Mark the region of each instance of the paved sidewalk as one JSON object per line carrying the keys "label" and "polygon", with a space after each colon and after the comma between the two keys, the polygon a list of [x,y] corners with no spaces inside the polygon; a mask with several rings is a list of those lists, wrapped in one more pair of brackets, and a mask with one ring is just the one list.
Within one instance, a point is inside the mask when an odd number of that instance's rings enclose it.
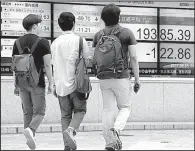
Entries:
{"label": "paved sidewalk", "polygon": [[[194,130],[129,130],[127,131],[122,131],[120,135],[121,135],[121,139],[123,143],[123,150],[194,150]],[[78,132],[76,138],[78,150],[104,150],[104,140],[102,136],[102,131],[95,131],[93,132]],[[37,133],[36,136],[37,147],[36,150],[63,150],[62,134],[58,132],[59,133],[53,133]],[[1,134],[1,150],[29,150],[25,143],[25,139],[23,134]]]}

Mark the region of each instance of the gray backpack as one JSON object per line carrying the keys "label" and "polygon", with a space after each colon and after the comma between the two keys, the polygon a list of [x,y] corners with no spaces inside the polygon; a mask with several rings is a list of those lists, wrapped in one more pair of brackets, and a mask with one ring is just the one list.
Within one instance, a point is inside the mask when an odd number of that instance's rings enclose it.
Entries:
{"label": "gray backpack", "polygon": [[85,65],[85,58],[83,56],[83,40],[80,36],[79,43],[79,56],[77,60],[76,61],[76,65],[75,63],[76,67],[75,71],[76,79],[76,87],[77,95],[79,98],[79,99],[83,100],[87,100],[91,91],[92,91],[92,88],[90,80],[88,75],[86,63]]}
{"label": "gray backpack", "polygon": [[105,35],[104,30],[100,31],[101,35],[101,37],[97,44],[95,49],[94,52],[94,58],[93,62],[97,69],[97,78],[100,79],[104,79],[117,78],[121,75],[120,74],[124,69],[124,60],[122,46],[120,40],[117,36],[117,35],[119,32],[118,28],[117,30],[113,31],[110,35]]}
{"label": "gray backpack", "polygon": [[[33,44],[31,49],[30,50],[27,46],[22,50],[21,46],[19,42],[19,38],[17,41],[16,39],[16,45],[18,49],[19,53],[19,55],[14,55],[13,58],[12,63],[11,70],[15,72],[15,81],[16,87],[22,88],[29,87],[35,87],[38,85],[40,74],[40,72],[38,72],[34,62],[34,59],[32,55],[33,52],[41,39],[42,38],[37,38],[37,39],[34,44]],[[41,69],[40,70],[41,72]]]}

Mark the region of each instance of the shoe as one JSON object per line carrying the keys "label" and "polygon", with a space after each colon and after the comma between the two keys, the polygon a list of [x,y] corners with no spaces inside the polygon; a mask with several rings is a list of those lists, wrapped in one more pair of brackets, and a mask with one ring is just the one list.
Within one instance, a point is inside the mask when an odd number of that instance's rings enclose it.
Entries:
{"label": "shoe", "polygon": [[68,146],[65,146],[64,150],[70,150],[72,149]]}
{"label": "shoe", "polygon": [[122,143],[119,137],[119,135],[117,131],[113,128],[111,128],[110,131],[112,131],[113,135],[115,138],[117,145],[116,149],[119,150],[123,149],[122,148]]}
{"label": "shoe", "polygon": [[68,151],[72,150],[76,150],[77,149],[72,149],[68,146],[65,146],[64,150],[70,150]]}
{"label": "shoe", "polygon": [[68,128],[68,129],[63,132],[64,141],[65,139],[67,144],[67,145],[70,149],[75,150],[77,149],[76,141],[74,140],[73,131],[74,130],[72,130]]}
{"label": "shoe", "polygon": [[117,144],[115,143],[112,143],[108,144],[105,148],[106,150],[111,151],[117,150]]}
{"label": "shoe", "polygon": [[32,130],[29,128],[24,129],[24,133],[23,131],[25,137],[26,137],[27,142],[26,143],[31,150],[34,150],[36,148],[36,144],[35,139],[34,139]]}

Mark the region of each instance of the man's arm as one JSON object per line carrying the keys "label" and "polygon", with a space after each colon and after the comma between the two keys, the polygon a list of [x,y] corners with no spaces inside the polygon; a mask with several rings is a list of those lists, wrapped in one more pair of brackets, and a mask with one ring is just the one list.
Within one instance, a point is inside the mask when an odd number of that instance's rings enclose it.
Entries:
{"label": "man's arm", "polygon": [[137,57],[136,52],[136,45],[130,45],[129,44],[128,49],[130,56],[130,58],[132,66],[133,72],[134,72],[135,80],[136,83],[139,83],[139,66]]}
{"label": "man's arm", "polygon": [[139,83],[139,66],[137,57],[136,52],[136,46],[137,42],[134,35],[132,31],[126,28],[125,28],[124,32],[123,30],[125,37],[126,41],[125,41],[128,46],[128,50],[131,62],[132,68],[134,73],[135,79],[135,83]]}
{"label": "man's arm", "polygon": [[[20,88],[16,87],[16,81],[15,72],[13,71],[14,85],[15,89],[14,87],[14,94],[17,96],[19,96],[19,89]],[[15,54],[19,54],[17,53],[18,51],[16,46],[16,42],[14,42],[12,56],[12,64],[13,62],[13,57]]]}
{"label": "man's arm", "polygon": [[51,54],[48,54],[43,56],[44,64],[45,69],[47,78],[48,78],[49,84],[50,85],[52,85],[53,84],[52,75],[51,58]]}
{"label": "man's arm", "polygon": [[42,44],[40,48],[42,51],[41,51],[44,63],[44,66],[47,78],[49,82],[48,91],[48,93],[51,93],[53,86],[52,73],[51,58],[51,52],[49,42],[47,39],[43,38],[42,37],[41,43],[42,41],[41,45]]}

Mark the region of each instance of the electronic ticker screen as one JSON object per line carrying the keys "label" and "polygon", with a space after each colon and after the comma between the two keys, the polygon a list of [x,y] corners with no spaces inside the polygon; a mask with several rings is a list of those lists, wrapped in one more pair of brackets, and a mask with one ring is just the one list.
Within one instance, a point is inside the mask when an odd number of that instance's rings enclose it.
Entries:
{"label": "electronic ticker screen", "polygon": [[15,41],[17,38],[26,34],[26,30],[23,28],[22,23],[23,18],[27,16],[29,14],[35,14],[42,17],[42,22],[39,24],[41,25],[40,32],[39,36],[47,38],[51,38],[51,4],[47,3],[24,2],[1,2],[1,53],[1,73],[11,73],[10,68],[12,60],[11,57],[12,57],[13,45]]}
{"label": "electronic ticker screen", "polygon": [[22,23],[23,18],[27,16],[29,14],[35,14],[41,16],[42,19],[41,26],[40,36],[43,37],[51,37],[51,4],[43,3],[39,3],[21,2],[1,2],[1,20],[2,18],[1,27],[1,36],[15,36],[17,37],[26,34],[26,30],[23,28]]}
{"label": "electronic ticker screen", "polygon": [[[119,22],[120,25],[129,29],[133,32],[137,41],[137,53],[140,69],[140,75],[163,75],[176,76],[180,75],[188,77],[194,75],[194,7],[194,3],[168,2],[146,2],[142,3],[134,2],[113,2],[120,6],[121,12]],[[36,14],[42,17],[43,20],[41,24],[41,31],[39,36],[51,39],[50,43],[63,32],[58,25],[58,17],[63,12],[72,12],[75,16],[76,21],[74,31],[74,33],[86,38],[92,56],[94,52],[92,47],[93,37],[97,32],[105,27],[104,23],[101,19],[101,12],[103,8],[109,2],[89,2],[89,4],[82,2],[74,4],[74,2],[70,3],[61,3],[21,2],[1,2],[1,71],[7,71],[11,62],[11,56],[13,47],[12,45],[16,38],[25,34],[26,32],[22,26],[22,20],[27,14],[32,13]],[[131,73],[133,69],[130,67]]]}
{"label": "electronic ticker screen", "polygon": [[59,36],[62,32],[62,31],[59,26],[57,21],[59,17],[59,15],[63,12],[70,12],[74,14],[76,20],[74,32],[79,35],[84,37],[87,38],[93,39],[94,36],[96,32],[98,32],[102,27],[103,26],[101,22],[100,15],[101,11],[103,7],[99,6],[83,5],[65,4],[54,4],[54,37],[55,37]]}
{"label": "electronic ticker screen", "polygon": [[160,31],[159,38],[161,43],[160,44],[160,74],[175,75],[193,75],[194,73],[194,19],[194,10],[188,10],[168,9],[160,9]]}
{"label": "electronic ticker screen", "polygon": [[[138,59],[139,61],[140,70],[140,74],[157,74],[157,42],[156,44],[157,38],[157,9],[155,8],[142,8],[124,7],[120,7],[121,11],[119,23],[120,25],[129,29],[133,32],[138,43],[136,47]],[[149,43],[146,41],[154,41],[154,43]],[[141,42],[138,41],[143,41]]]}

